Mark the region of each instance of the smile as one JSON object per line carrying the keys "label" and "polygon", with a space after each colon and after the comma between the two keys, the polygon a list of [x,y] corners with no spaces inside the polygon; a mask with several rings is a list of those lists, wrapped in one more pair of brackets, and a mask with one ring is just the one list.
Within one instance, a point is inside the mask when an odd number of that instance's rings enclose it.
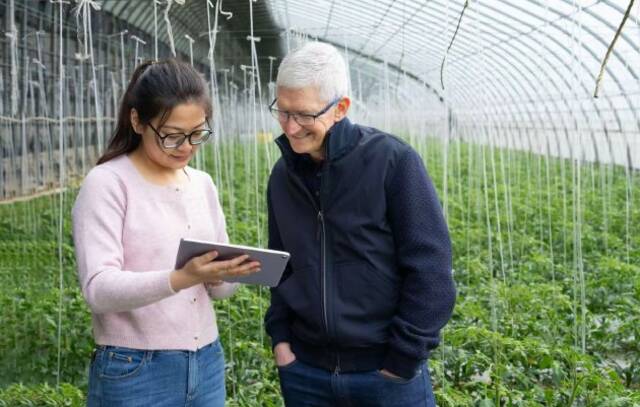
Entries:
{"label": "smile", "polygon": [[303,139],[308,137],[311,136],[311,133],[306,133],[303,135],[299,136],[293,135],[288,136],[295,139]]}

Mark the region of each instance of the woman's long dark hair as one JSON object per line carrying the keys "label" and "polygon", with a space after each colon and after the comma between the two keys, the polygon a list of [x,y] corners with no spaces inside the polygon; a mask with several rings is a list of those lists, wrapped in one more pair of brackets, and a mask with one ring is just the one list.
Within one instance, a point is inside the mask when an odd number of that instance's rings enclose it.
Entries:
{"label": "woman's long dark hair", "polygon": [[174,107],[183,103],[199,103],[205,111],[207,119],[211,117],[211,100],[205,82],[199,73],[190,65],[175,59],[168,59],[160,62],[146,61],[136,67],[120,105],[116,128],[105,153],[99,159],[97,164],[101,164],[119,156],[134,151],[141,142],[141,137],[134,131],[131,121],[131,109],[135,108],[141,124],[148,124],[154,117],[160,117],[162,123]]}

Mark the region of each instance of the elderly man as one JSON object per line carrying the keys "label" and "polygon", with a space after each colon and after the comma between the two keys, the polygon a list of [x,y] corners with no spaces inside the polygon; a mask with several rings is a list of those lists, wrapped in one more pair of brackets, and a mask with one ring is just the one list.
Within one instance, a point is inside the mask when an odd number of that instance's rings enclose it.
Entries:
{"label": "elderly man", "polygon": [[343,58],[333,46],[319,43],[309,43],[285,56],[278,70],[276,98],[269,108],[284,132],[276,141],[283,154],[273,169],[268,184],[269,248],[291,252],[291,260],[279,286],[271,290],[271,303],[265,317],[266,329],[271,338],[285,403],[289,406],[435,406],[427,363],[429,352],[439,344],[439,331],[450,318],[455,300],[455,289],[451,269],[451,242],[438,198],[420,157],[409,145],[395,137],[375,129],[354,124],[346,117],[349,109],[348,76]]}

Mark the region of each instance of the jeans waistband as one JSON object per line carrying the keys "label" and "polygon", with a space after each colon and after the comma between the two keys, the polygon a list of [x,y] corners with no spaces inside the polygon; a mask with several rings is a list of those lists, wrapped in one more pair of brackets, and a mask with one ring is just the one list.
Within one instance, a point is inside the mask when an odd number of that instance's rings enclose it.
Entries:
{"label": "jeans waistband", "polygon": [[205,350],[211,347],[215,346],[221,341],[218,337],[214,341],[194,351],[187,350],[183,349],[143,349],[131,348],[122,346],[114,345],[106,345],[96,344],[95,347],[96,350],[100,350],[125,349],[132,351],[149,352],[173,352],[196,353],[200,351]]}
{"label": "jeans waistband", "polygon": [[291,338],[291,344],[292,350],[298,359],[310,365],[331,371],[354,372],[376,370],[381,368],[388,349],[386,345],[382,345],[358,348],[354,347],[320,346],[314,345],[301,341],[296,338]]}

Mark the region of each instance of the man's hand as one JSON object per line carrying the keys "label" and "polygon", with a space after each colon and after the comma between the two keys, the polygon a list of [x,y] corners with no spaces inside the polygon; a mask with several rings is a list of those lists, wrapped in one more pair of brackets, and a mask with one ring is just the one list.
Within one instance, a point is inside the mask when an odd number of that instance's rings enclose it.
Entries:
{"label": "man's hand", "polygon": [[394,374],[385,369],[383,369],[379,370],[380,374],[382,374],[382,375],[392,379],[402,379],[401,377]]}
{"label": "man's hand", "polygon": [[277,344],[274,348],[274,355],[276,366],[281,367],[288,365],[296,360],[296,356],[291,350],[290,344],[287,342],[282,342]]}

